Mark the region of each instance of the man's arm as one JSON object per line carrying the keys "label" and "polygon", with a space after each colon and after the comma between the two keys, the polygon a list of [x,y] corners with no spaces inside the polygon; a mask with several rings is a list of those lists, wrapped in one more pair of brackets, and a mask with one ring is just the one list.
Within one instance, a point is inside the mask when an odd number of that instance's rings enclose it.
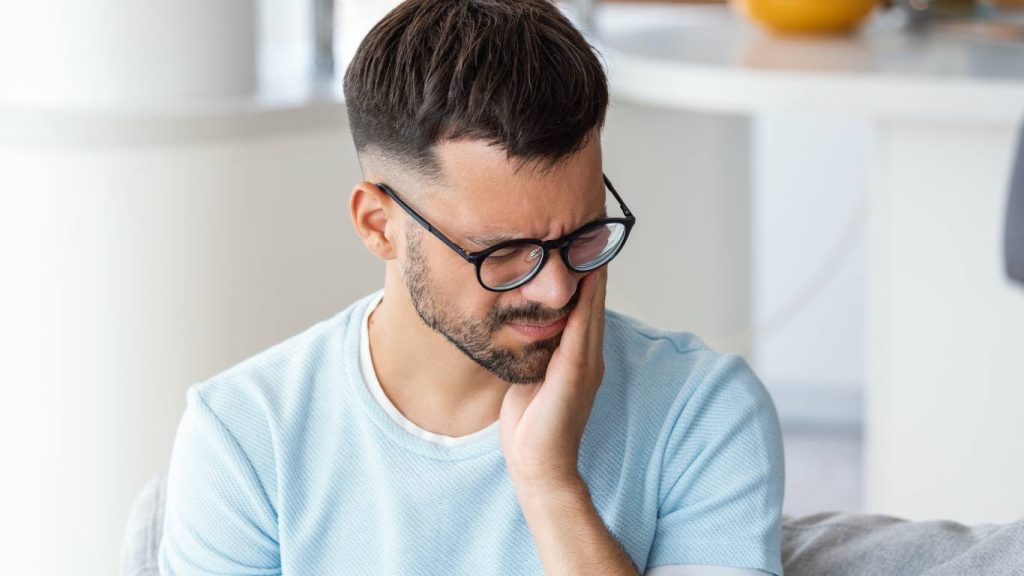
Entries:
{"label": "man's arm", "polygon": [[673,420],[661,457],[658,516],[654,540],[647,562],[647,566],[704,565],[744,567],[778,575],[783,573],[781,561],[781,511],[784,498],[784,457],[780,427],[774,405],[766,389],[742,358],[732,355],[715,355],[707,352],[705,360],[709,362],[691,373],[700,381],[687,383],[686,401],[669,417]]}
{"label": "man's arm", "polygon": [[[588,492],[584,487],[564,493],[537,497],[523,506],[524,515],[535,538],[546,574],[638,575],[638,569],[608,530],[593,505]],[[643,573],[644,576],[772,576],[768,573],[760,570],[727,566],[666,565],[652,568]]]}
{"label": "man's arm", "polygon": [[[187,394],[187,407],[177,430],[169,471],[163,536],[159,552],[159,571],[162,576],[230,574],[250,576],[277,576],[281,575],[276,512],[256,468],[239,441],[201,395],[198,386],[191,386]],[[258,413],[247,409],[244,414]],[[229,401],[240,402],[236,396]]]}
{"label": "man's arm", "polygon": [[638,575],[638,570],[609,531],[594,506],[585,483],[580,478],[578,484],[535,494],[522,494],[519,498],[526,522],[532,533],[546,574],[553,575],[633,576]]}
{"label": "man's arm", "polygon": [[582,278],[578,304],[569,315],[558,348],[553,352],[543,383],[511,386],[502,403],[500,435],[507,468],[546,575],[637,575],[637,570],[608,530],[593,504],[586,485],[578,473],[578,453],[585,426],[604,373],[603,352],[604,308],[607,268],[601,268]]}

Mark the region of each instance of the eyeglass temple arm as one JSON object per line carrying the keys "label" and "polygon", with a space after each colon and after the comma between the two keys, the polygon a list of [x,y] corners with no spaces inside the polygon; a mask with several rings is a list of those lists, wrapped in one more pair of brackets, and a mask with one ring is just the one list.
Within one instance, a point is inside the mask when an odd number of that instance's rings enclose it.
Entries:
{"label": "eyeglass temple arm", "polygon": [[436,237],[465,259],[470,262],[474,261],[468,252],[453,242],[415,211],[412,207],[407,204],[395,193],[386,185],[382,183],[375,184],[384,191],[393,199],[415,220]]}
{"label": "eyeglass temple arm", "polygon": [[605,184],[611,192],[620,205],[620,207],[627,218],[635,219],[635,218],[624,202],[619,195],[610,181],[606,175],[602,174],[603,179]]}

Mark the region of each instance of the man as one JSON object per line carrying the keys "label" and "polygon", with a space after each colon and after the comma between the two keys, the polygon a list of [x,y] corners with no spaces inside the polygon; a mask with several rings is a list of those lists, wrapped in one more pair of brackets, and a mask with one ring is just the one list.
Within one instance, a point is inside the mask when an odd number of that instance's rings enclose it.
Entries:
{"label": "man", "polygon": [[384,288],[306,331],[190,389],[172,458],[160,567],[163,574],[391,574],[782,575],[779,544],[784,465],[777,416],[765,389],[740,358],[714,353],[692,334],[657,330],[604,308],[607,264],[623,247],[636,218],[602,171],[600,134],[608,98],[605,75],[590,46],[555,7],[543,0],[407,0],[383,19],[365,38],[346,74],[345,91],[352,131],[365,179],[351,191],[350,210],[355,230],[371,252],[386,262]]}

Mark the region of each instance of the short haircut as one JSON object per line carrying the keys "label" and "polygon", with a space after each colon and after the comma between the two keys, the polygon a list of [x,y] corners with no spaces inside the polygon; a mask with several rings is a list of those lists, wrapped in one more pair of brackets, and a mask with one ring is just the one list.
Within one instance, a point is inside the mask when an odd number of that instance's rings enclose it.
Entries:
{"label": "short haircut", "polygon": [[586,145],[593,129],[603,127],[608,100],[607,78],[593,47],[549,0],[406,0],[376,24],[362,41],[344,77],[344,93],[355,146],[360,155],[369,152],[433,178],[442,175],[434,147],[445,140],[478,139],[505,150],[508,158],[521,165],[532,164],[542,169],[554,166]]}

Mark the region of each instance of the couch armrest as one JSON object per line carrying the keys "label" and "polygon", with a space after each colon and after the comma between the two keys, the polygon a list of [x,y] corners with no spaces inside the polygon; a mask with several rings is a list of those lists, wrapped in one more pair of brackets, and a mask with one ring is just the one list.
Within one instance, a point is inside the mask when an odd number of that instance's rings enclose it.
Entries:
{"label": "couch armrest", "polygon": [[120,576],[159,576],[158,559],[159,547],[163,531],[164,508],[166,496],[166,474],[160,474],[148,482],[136,499],[131,510],[121,546]]}
{"label": "couch armrest", "polygon": [[802,576],[836,574],[847,576],[878,576],[882,575],[919,576],[1024,576],[1024,519],[1005,525],[988,524],[968,526],[949,521],[910,521],[890,516],[833,512],[825,512],[798,518],[786,516],[783,522],[783,563],[786,576]]}

